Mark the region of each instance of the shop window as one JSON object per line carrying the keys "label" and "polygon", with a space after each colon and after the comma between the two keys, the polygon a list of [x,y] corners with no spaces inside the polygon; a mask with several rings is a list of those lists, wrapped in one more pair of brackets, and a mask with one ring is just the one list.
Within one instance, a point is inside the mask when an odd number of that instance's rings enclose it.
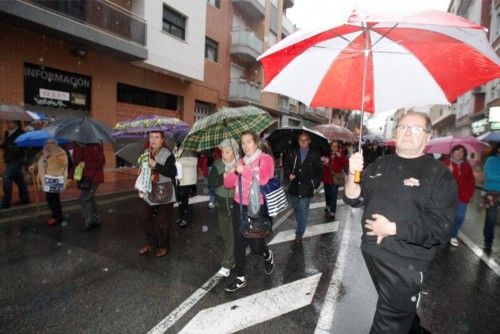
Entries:
{"label": "shop window", "polygon": [[206,36],[205,47],[205,58],[215,62],[217,62],[218,56],[218,43],[207,37]]}
{"label": "shop window", "polygon": [[185,34],[187,17],[175,11],[169,7],[164,4],[163,11],[163,31],[164,31],[170,34],[183,40],[185,40]]}
{"label": "shop window", "polygon": [[117,101],[136,105],[140,105],[149,107],[166,109],[179,111],[180,96],[156,91],[143,88],[120,83],[117,83]]}

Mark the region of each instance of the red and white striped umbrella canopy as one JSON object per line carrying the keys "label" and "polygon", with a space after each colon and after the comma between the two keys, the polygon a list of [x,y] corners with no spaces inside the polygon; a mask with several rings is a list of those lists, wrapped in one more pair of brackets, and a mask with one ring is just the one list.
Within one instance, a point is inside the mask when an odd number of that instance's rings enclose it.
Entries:
{"label": "red and white striped umbrella canopy", "polygon": [[356,136],[348,129],[344,127],[334,124],[322,124],[314,126],[313,129],[321,133],[330,141],[336,140],[337,141],[342,141],[352,143],[356,142],[357,140]]}
{"label": "red and white striped umbrella canopy", "polygon": [[431,104],[448,104],[464,93],[486,82],[500,77],[500,59],[489,44],[484,28],[465,19],[445,12],[432,10],[402,17],[367,16],[353,11],[346,24],[296,32],[272,47],[259,57],[264,69],[265,83],[264,91],[286,95],[313,107],[331,107],[361,110],[369,112],[381,111],[404,107],[421,106]]}

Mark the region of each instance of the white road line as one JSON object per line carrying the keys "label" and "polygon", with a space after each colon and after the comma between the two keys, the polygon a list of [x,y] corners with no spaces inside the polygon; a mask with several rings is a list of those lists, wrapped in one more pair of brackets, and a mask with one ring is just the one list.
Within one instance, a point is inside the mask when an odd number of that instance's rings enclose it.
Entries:
{"label": "white road line", "polygon": [[[188,203],[191,204],[195,204],[209,201],[209,196],[205,195],[196,195],[196,196],[189,198]],[[174,207],[178,207],[178,203],[177,201],[174,205]]]}
{"label": "white road line", "polygon": [[[334,222],[319,224],[308,226],[303,237],[304,238],[312,237],[317,235],[335,232],[338,230],[339,225],[339,221],[334,221]],[[278,233],[268,244],[269,245],[291,241],[295,239],[295,230],[293,229],[284,231]]]}
{"label": "white road line", "polygon": [[[164,333],[174,324],[186,313],[200,300],[215,286],[221,281],[223,277],[217,275],[213,275],[208,281],[204,283],[202,287],[197,290],[181,304],[161,321],[152,329],[147,334],[155,334]],[[289,208],[277,221],[274,225],[274,229],[275,228],[279,227],[290,215],[293,211]],[[208,200],[208,196],[197,196],[195,197],[205,198],[205,200]]]}
{"label": "white road line", "polygon": [[180,333],[232,333],[277,317],[308,305],[312,302],[316,289],[322,274],[320,273],[309,277],[233,301],[229,302],[201,311],[182,329]]}
{"label": "white road line", "polygon": [[166,317],[161,321],[153,328],[147,334],[153,334],[164,333],[174,324],[186,313],[202,298],[215,286],[216,286],[223,277],[222,276],[214,275],[200,288],[195,291],[194,293],[175,309]]}
{"label": "white road line", "polygon": [[479,247],[471,240],[464,234],[460,231],[458,237],[472,250],[472,252],[488,265],[495,273],[498,276],[500,276],[500,267],[498,263],[492,258],[485,254],[483,250]]}
{"label": "white road line", "polygon": [[[326,203],[327,202],[323,201],[321,202],[317,202],[311,203],[309,208],[311,209],[315,209],[325,207]],[[342,199],[338,199],[337,202],[337,206],[346,204],[345,203]]]}
{"label": "white road line", "polygon": [[[352,224],[351,220],[348,220],[345,225],[335,265],[329,285],[315,331],[315,334],[323,334],[330,333],[337,305],[337,301],[341,282],[342,282],[346,259],[346,256],[351,230],[350,224]],[[352,218],[352,215],[348,216]]]}

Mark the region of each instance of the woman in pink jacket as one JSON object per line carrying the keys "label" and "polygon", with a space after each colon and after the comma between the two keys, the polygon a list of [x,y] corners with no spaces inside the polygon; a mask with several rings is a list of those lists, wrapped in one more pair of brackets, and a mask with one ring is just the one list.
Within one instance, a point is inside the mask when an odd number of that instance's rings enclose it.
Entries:
{"label": "woman in pink jacket", "polygon": [[[262,256],[264,260],[265,274],[272,274],[274,267],[274,261],[272,251],[268,249],[263,238],[257,239],[248,239],[243,236],[240,231],[240,196],[238,184],[239,175],[241,175],[242,185],[242,198],[243,210],[247,211],[253,169],[258,171],[260,185],[265,185],[274,176],[274,162],[272,156],[262,152],[259,148],[259,138],[254,132],[247,131],[242,133],[241,138],[241,143],[244,154],[244,157],[238,161],[236,167],[224,173],[224,186],[227,188],[235,188],[233,212],[234,250],[235,266],[232,279],[225,289],[226,292],[234,292],[246,286],[247,284],[245,277],[246,253],[245,255],[247,245],[249,245],[254,253]],[[262,193],[260,195],[260,204],[263,205],[264,201]]]}

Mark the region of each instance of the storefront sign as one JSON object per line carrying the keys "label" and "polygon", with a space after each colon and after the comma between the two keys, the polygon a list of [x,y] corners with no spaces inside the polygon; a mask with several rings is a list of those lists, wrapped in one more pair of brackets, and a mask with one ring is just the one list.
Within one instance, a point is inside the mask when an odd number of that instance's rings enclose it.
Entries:
{"label": "storefront sign", "polygon": [[28,63],[24,63],[24,79],[25,103],[35,105],[63,108],[68,108],[86,110],[90,110],[91,77],[89,76],[63,71],[43,66]]}

